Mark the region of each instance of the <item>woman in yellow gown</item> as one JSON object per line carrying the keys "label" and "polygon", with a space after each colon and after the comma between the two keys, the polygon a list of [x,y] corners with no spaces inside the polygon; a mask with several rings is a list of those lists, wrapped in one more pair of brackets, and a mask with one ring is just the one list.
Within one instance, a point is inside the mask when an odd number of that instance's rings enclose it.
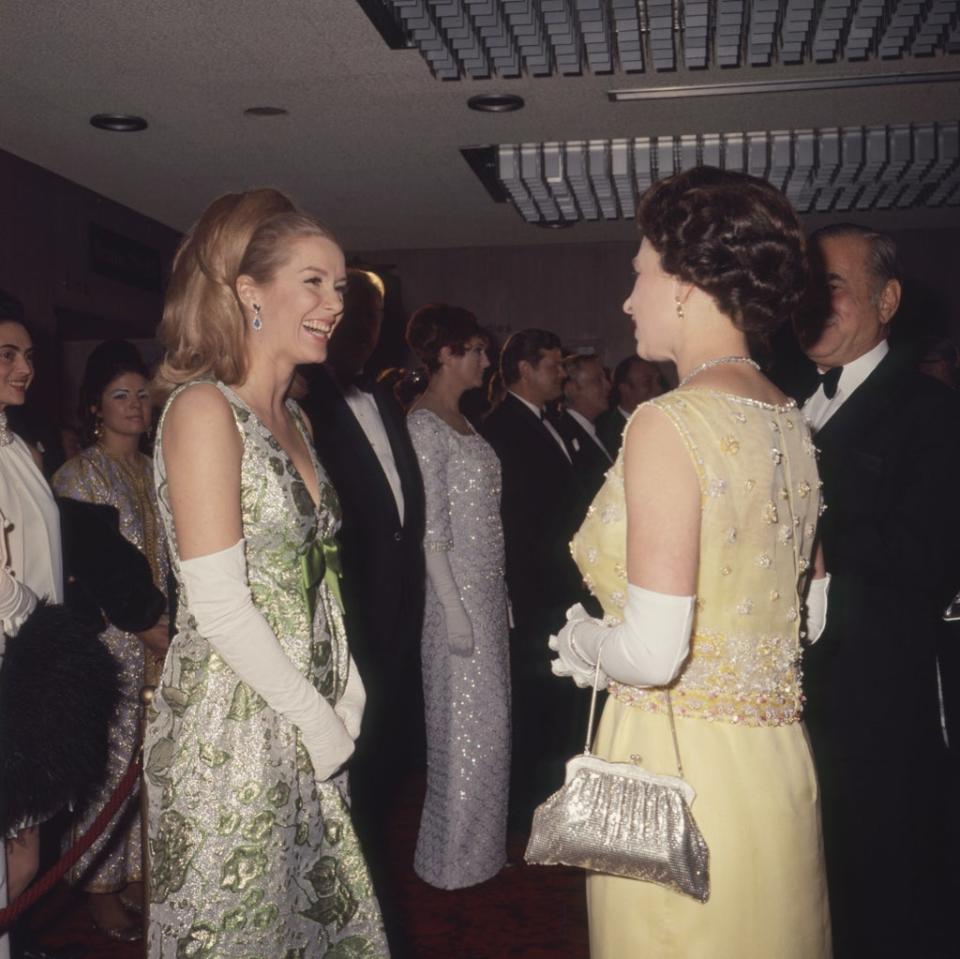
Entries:
{"label": "woman in yellow gown", "polygon": [[823,959],[831,954],[817,784],[801,716],[803,700],[799,662],[805,629],[814,640],[826,618],[826,577],[813,552],[820,497],[814,445],[801,413],[760,372],[749,347],[764,339],[795,311],[806,284],[805,250],[799,223],[785,198],[763,180],[701,167],[657,184],[642,198],[637,218],[643,240],[634,263],[637,276],[624,308],[635,324],[639,356],[677,363],[680,388],[640,406],[626,426],[623,448],[572,544],[575,560],[606,613],[600,622],[574,607],[570,623],[550,644],[561,652],[553,671],[591,684],[598,656],[610,693],[594,746],[598,756],[627,763],[634,758],[653,773],[678,774],[668,709],[672,706],[684,776],[697,792],[692,811],[709,847],[710,895],[706,904],[651,883],[592,873],[588,880],[591,956],[662,959]]}

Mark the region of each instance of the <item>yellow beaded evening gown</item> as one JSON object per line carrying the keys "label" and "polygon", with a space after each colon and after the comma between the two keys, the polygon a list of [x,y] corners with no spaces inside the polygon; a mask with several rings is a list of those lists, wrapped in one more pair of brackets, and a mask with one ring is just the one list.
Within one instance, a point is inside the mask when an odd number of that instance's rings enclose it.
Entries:
{"label": "yellow beaded evening gown", "polygon": [[[832,954],[817,784],[802,716],[800,653],[802,606],[799,587],[809,566],[820,505],[820,488],[811,433],[794,404],[777,406],[714,391],[691,389],[669,393],[650,402],[675,424],[700,478],[702,517],[696,609],[690,656],[670,691],[685,777],[698,793],[691,809],[710,849],[711,896],[705,905],[655,884],[595,874],[588,878],[591,959],[825,959]],[[619,622],[626,594],[626,516],[621,452],[573,542],[574,558],[612,625]],[[620,762],[636,755],[650,771],[677,774],[665,691],[612,684],[594,746],[599,756]]]}

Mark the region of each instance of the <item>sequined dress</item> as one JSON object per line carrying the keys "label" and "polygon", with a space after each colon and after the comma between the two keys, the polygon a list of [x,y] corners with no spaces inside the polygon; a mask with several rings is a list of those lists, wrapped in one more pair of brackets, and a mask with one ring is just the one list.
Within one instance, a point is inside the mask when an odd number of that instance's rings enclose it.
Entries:
{"label": "sequined dress", "polygon": [[428,410],[420,408],[407,417],[410,436],[419,461],[426,494],[425,550],[446,550],[457,587],[473,628],[474,650],[470,657],[453,655],[448,648],[443,610],[428,579],[422,641],[422,653],[427,742],[427,789],[413,867],[420,877],[439,888],[452,889],[477,884],[495,875],[506,864],[506,826],[510,755],[510,696],[507,607],[503,537],[500,515],[500,463],[492,448],[478,434],[462,435]]}
{"label": "sequined dress", "polygon": [[[823,959],[831,954],[817,783],[801,714],[803,701],[799,668],[802,614],[799,584],[809,566],[820,505],[820,486],[810,431],[794,404],[776,406],[713,391],[686,389],[649,401],[673,423],[688,450],[700,482],[702,515],[696,609],[690,655],[671,692],[684,775],[698,793],[691,808],[710,850],[711,894],[705,905],[653,884],[599,875],[588,877],[591,959],[650,955],[662,959]],[[626,590],[626,516],[621,452],[573,542],[574,558],[612,625],[620,621]],[[622,762],[638,754],[645,769],[677,774],[664,690],[612,684],[594,747],[600,756]]]}
{"label": "sequined dress", "polygon": [[[168,569],[165,543],[156,500],[150,459],[138,453],[134,463],[121,461],[96,444],[86,448],[63,465],[51,480],[56,494],[77,500],[112,506],[118,510],[121,534],[147,557],[155,586],[165,594]],[[110,624],[100,636],[116,661],[119,670],[120,700],[109,729],[109,753],[107,775],[100,792],[90,801],[85,815],[74,822],[65,842],[69,846],[82,836],[106,803],[129,766],[139,737],[140,691],[145,682],[154,682],[160,667],[137,637]],[[87,892],[104,893],[121,890],[129,883],[142,880],[141,827],[138,802],[135,797],[121,808],[110,826],[68,874],[69,882],[80,883]]]}
{"label": "sequined dress", "polygon": [[[186,601],[178,609],[177,633],[170,647],[145,742],[151,874],[148,955],[153,959],[317,959],[374,959],[388,954],[378,907],[350,817],[345,774],[318,785],[297,728],[276,713],[226,665],[197,630]],[[337,498],[314,456],[322,502],[316,507],[291,460],[246,404],[230,388],[218,383],[232,410],[243,444],[241,475],[242,523],[252,598],[289,657],[333,705],[344,692],[349,659],[341,612],[326,582],[320,584],[312,623],[300,581],[300,561],[315,539],[330,539],[340,522]],[[175,574],[179,576],[178,557],[163,463],[161,418],[155,453],[155,480]],[[302,433],[304,429],[296,404],[287,403]]]}

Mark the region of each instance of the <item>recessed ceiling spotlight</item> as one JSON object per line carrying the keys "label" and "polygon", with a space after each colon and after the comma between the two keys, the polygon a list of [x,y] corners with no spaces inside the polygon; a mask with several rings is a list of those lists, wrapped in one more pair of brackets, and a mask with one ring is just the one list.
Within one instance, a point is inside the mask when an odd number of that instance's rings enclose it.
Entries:
{"label": "recessed ceiling spotlight", "polygon": [[144,118],[133,115],[114,113],[101,113],[90,117],[90,124],[98,129],[111,132],[138,132],[146,129],[149,125]]}
{"label": "recessed ceiling spotlight", "polygon": [[512,112],[523,108],[524,100],[519,96],[507,94],[485,94],[471,97],[467,102],[468,108],[481,112],[499,113]]}
{"label": "recessed ceiling spotlight", "polygon": [[559,230],[573,227],[577,221],[573,220],[557,220],[553,221],[537,221],[533,224],[544,229]]}
{"label": "recessed ceiling spotlight", "polygon": [[288,111],[285,108],[273,106],[254,106],[244,110],[244,115],[254,117],[271,117],[288,115]]}

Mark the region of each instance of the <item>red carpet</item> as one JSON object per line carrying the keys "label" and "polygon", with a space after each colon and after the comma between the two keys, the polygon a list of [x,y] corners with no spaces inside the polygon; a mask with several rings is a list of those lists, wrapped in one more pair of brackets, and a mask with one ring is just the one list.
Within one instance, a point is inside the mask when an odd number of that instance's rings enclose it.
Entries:
{"label": "red carpet", "polygon": [[[514,864],[486,883],[468,889],[449,892],[434,889],[417,878],[411,869],[422,794],[422,782],[409,782],[400,793],[391,833],[395,843],[390,851],[401,908],[412,947],[410,956],[397,956],[393,959],[588,959],[584,879],[581,871],[556,867],[529,867],[521,862],[526,837],[512,836],[509,853]],[[112,942],[93,929],[81,900],[61,885],[33,908],[22,921],[46,947],[77,947],[76,955],[89,959],[142,959],[143,944],[126,945]]]}

